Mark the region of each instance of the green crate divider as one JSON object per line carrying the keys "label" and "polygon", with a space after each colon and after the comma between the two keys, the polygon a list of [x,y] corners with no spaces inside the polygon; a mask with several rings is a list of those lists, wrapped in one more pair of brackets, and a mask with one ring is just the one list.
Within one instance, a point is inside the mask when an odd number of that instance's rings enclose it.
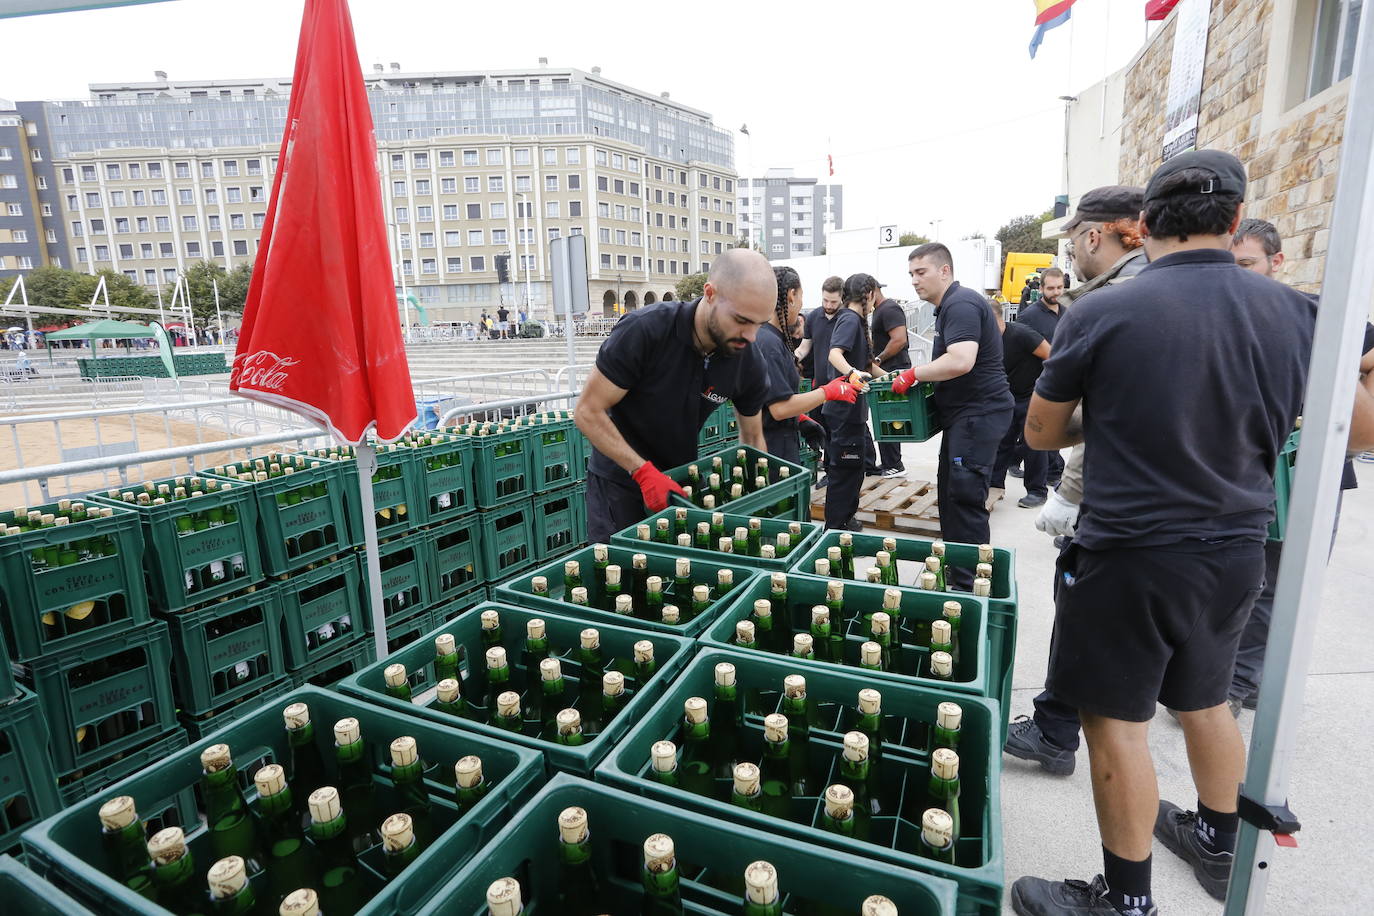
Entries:
{"label": "green crate divider", "polygon": [[260,686],[256,692],[241,698],[205,715],[194,717],[182,714],[180,721],[191,741],[197,741],[217,731],[227,725],[254,712],[265,704],[290,691],[296,686],[289,677],[284,677],[264,686]]}
{"label": "green crate divider", "polygon": [[[688,485],[688,469],[691,464],[697,464],[703,481],[708,479],[713,458],[719,454],[727,471],[732,467],[738,449],[745,450],[748,468],[753,469],[758,458],[765,457],[769,459],[770,481],[768,486],[716,507],[717,511],[780,519],[809,520],[811,475],[804,466],[789,462],[749,446],[735,443],[712,452],[699,454],[698,460],[664,471],[666,475],[681,485]],[[672,495],[675,504],[692,505],[680,496]],[[790,474],[785,480],[779,477],[779,469],[785,466]]]}
{"label": "green crate divider", "polygon": [[[384,617],[388,621],[405,619],[432,603],[431,588],[433,576],[429,563],[430,553],[428,532],[420,531],[380,544],[378,549]],[[363,612],[364,632],[372,633],[371,601],[367,577],[366,557],[360,549],[358,556],[360,579],[360,601]]]}
{"label": "green crate divider", "polygon": [[[188,745],[187,733],[178,725],[136,748],[119,752],[106,759],[75,773],[59,777],[58,788],[61,798],[61,808],[66,808],[79,802],[155,762]],[[186,793],[189,803],[189,815],[185,817],[173,816],[166,825],[190,823],[194,821],[196,808],[190,793]],[[140,817],[146,820],[158,817],[157,813],[140,810]],[[185,803],[172,806],[173,810],[182,814],[188,813]]]}
{"label": "green crate divider", "polygon": [[[994,690],[990,695],[1002,702],[1002,729],[1004,738],[1008,723],[1018,625],[1018,599],[1014,551],[995,547],[987,623],[988,659],[994,670]],[[925,558],[929,556],[933,539],[853,533],[856,579],[864,576],[886,538],[892,538],[896,547],[895,555],[900,581],[914,585]],[[829,547],[838,546],[841,532],[824,531],[821,538],[802,553],[795,553],[794,572],[813,574],[815,560],[826,556]],[[977,563],[978,546],[946,541],[946,557],[949,564],[972,569]],[[965,597],[968,593],[950,592],[952,597]]]}
{"label": "green crate divider", "polygon": [[[699,653],[656,705],[644,715],[597,770],[597,780],[680,807],[686,807],[814,844],[948,878],[960,884],[959,914],[999,915],[1004,881],[1000,795],[1001,757],[997,703],[955,692],[879,681],[865,677],[865,672],[833,667],[820,672],[778,659],[760,660],[744,653],[709,649]],[[705,697],[713,707],[714,667],[723,661],[735,665],[737,694],[743,715],[737,751],[726,764],[748,761],[762,766],[764,716],[781,711],[783,678],[794,673],[806,677],[806,695],[815,708],[807,742],[807,795],[792,798],[789,819],[744,810],[730,804],[731,778],[717,775],[713,797],[663,785],[651,777],[650,749],[657,740],[672,740],[682,752],[683,703],[689,696]],[[841,837],[820,828],[824,787],[840,781],[838,765],[845,733],[854,729],[858,691],[870,687],[880,690],[883,717],[881,753],[874,759],[874,785],[882,809],[871,819],[869,840]],[[955,867],[923,858],[919,852],[920,819],[925,809],[937,805],[927,798],[932,734],[938,704],[949,700],[960,705],[964,715],[960,733],[960,824]]]}
{"label": "green crate divider", "polygon": [[718,420],[720,431],[720,437],[727,443],[738,441],[738,419],[735,413],[734,406],[731,402],[726,402],[718,407]]}
{"label": "green crate divider", "polygon": [[[112,516],[0,537],[0,617],[12,659],[26,661],[77,646],[96,643],[108,636],[145,624],[150,620],[143,568],[143,532],[137,513],[127,509],[114,507]],[[42,571],[33,569],[31,554],[35,549],[103,536],[116,553]],[[104,614],[103,621],[69,633],[64,611],[85,601],[97,602],[91,618]],[[14,695],[8,676],[0,675],[0,687],[6,696]],[[28,509],[45,513],[58,512],[57,502]],[[50,628],[42,619],[50,612],[55,623]],[[0,524],[5,524],[11,513],[0,513]]]}
{"label": "green crate divider", "polygon": [[[713,600],[703,613],[691,618],[691,596],[684,599],[674,593],[673,583],[677,559],[669,553],[631,549],[618,545],[609,545],[609,563],[622,566],[624,587],[629,588],[631,563],[634,553],[644,553],[647,561],[647,575],[662,577],[666,604],[677,604],[682,614],[681,622],[675,626],[635,617],[628,618],[600,608],[601,591],[594,564],[594,549],[589,546],[508,580],[493,589],[493,598],[501,602],[574,617],[593,623],[615,624],[691,637],[699,636],[717,618],[760,570],[717,560],[691,562],[693,579],[698,584],[709,584],[714,591],[719,570],[730,569],[734,580],[733,588],[723,596]],[[579,608],[564,599],[563,571],[566,560],[578,560],[583,581],[588,588],[591,607]],[[533,595],[532,579],[542,575],[548,580],[549,596],[545,597]]]}
{"label": "green crate divider", "polygon": [[492,600],[491,594],[492,590],[488,587],[484,586],[454,599],[438,603],[431,609],[434,615],[434,626],[439,626],[448,621],[456,618],[477,605]]}
{"label": "green crate divider", "polygon": [[[499,507],[531,496],[534,492],[533,444],[530,439],[531,427],[520,427],[497,434],[478,436],[461,433],[472,443],[474,476],[477,506],[483,510]],[[498,456],[497,450],[508,452]]]}
{"label": "green crate divider", "polygon": [[[278,583],[278,592],[281,602],[285,651],[289,669],[295,670],[336,651],[364,632],[365,625],[359,559],[356,555],[347,554],[316,568],[294,575]],[[331,637],[321,640],[321,630]]]}
{"label": "green crate divider", "polygon": [[[473,466],[473,452],[471,442],[466,438],[432,430],[423,432],[427,444],[413,446],[412,450],[419,469],[422,491],[425,498],[425,523],[431,525],[462,517],[476,511]],[[415,442],[416,433],[409,433],[400,442]]]}
{"label": "green crate divider", "polygon": [[429,554],[427,562],[431,577],[431,598],[436,603],[449,600],[483,587],[484,575],[482,548],[480,541],[480,518],[475,515],[431,527],[425,534]]}
{"label": "green crate divider", "polygon": [[[8,650],[4,633],[4,627],[0,625],[0,704],[7,703],[19,696],[20,689],[13,676],[13,672],[9,661],[12,656]],[[3,601],[0,599],[0,621],[6,616],[3,612]]]}
{"label": "green crate divider", "polygon": [[351,524],[345,515],[344,476],[342,463],[291,455],[274,454],[258,460],[267,464],[274,460],[301,464],[291,474],[259,481],[243,477],[254,473],[256,461],[249,461],[202,470],[200,476],[228,481],[248,488],[256,507],[256,520],[261,558],[266,575],[281,575],[336,554],[352,544]]}
{"label": "green crate divider", "polygon": [[0,855],[0,901],[4,901],[7,910],[14,913],[23,913],[29,916],[93,916],[93,911],[81,905],[36,874],[23,866],[19,860],[8,855]]}
{"label": "green crate divider", "polygon": [[535,419],[529,429],[535,493],[540,494],[570,486],[584,480],[586,475],[586,465],[581,460],[581,448],[578,441],[582,436],[570,418],[545,423]]}
{"label": "green crate divider", "polygon": [[580,484],[534,497],[532,506],[536,563],[586,545],[587,539],[587,516],[585,506],[585,484]]}
{"label": "green crate divider", "polygon": [[[788,571],[795,562],[792,558],[821,536],[823,525],[807,521],[795,521],[761,518],[762,543],[775,543],[778,532],[787,532],[792,524],[801,525],[801,536],[793,538],[789,555],[772,560],[733,553],[725,554],[716,549],[684,548],[676,545],[673,525],[678,507],[671,507],[612,535],[611,543],[631,548],[637,547],[707,561],[727,559],[731,562],[770,571]],[[735,528],[748,526],[750,518],[758,517],[745,514],[724,513],[726,535],[732,537]],[[712,512],[687,507],[688,532],[694,536],[698,523],[711,521]],[[674,542],[666,544],[652,540],[659,519],[668,519]],[[640,540],[638,528],[642,525],[648,525],[651,541]]]}
{"label": "green crate divider", "polygon": [[[433,767],[425,775],[437,835],[404,872],[383,884],[380,847],[372,847],[359,855],[366,896],[356,913],[366,916],[412,912],[499,830],[542,780],[542,768],[538,753],[468,731],[455,730],[316,688],[305,686],[110,788],[35,826],[24,835],[25,850],[46,877],[81,900],[106,910],[134,914],[164,914],[163,910],[104,873],[100,831],[93,828],[100,805],[115,795],[132,795],[140,811],[153,810],[172,795],[196,786],[202,775],[199,754],[212,743],[228,743],[247,787],[246,799],[255,798],[248,776],[264,763],[290,760],[280,709],[294,701],[308,704],[321,753],[331,753],[331,724],[346,715],[358,719],[367,747],[381,808],[393,802],[387,746],[399,735],[415,737],[423,759]],[[450,782],[456,760],[471,753],[481,757],[485,775],[494,785],[471,811],[459,816]],[[205,828],[199,824],[187,833],[200,884],[213,861]],[[277,902],[265,889],[258,895],[274,908]]]}
{"label": "green crate divider", "polygon": [[172,677],[178,704],[183,713],[201,715],[247,695],[286,675],[287,664],[282,637],[282,612],[276,585],[267,586],[205,606],[162,616],[170,630],[173,644]]}
{"label": "green crate divider", "polygon": [[[438,622],[426,636],[338,683],[337,690],[383,706],[450,727],[470,730],[542,751],[552,768],[588,776],[626,731],[651,706],[695,652],[691,639],[600,623],[596,625],[607,670],[617,670],[626,675],[627,705],[609,722],[594,730],[581,693],[582,667],[577,658],[579,635],[588,623],[575,618],[487,601],[452,620]],[[538,671],[531,672],[524,656],[527,622],[532,619],[544,619],[551,654],[559,658],[571,705],[582,713],[587,732],[583,746],[562,746],[542,735],[539,723],[527,723],[527,732],[511,733],[487,723],[488,713],[481,703],[486,690],[485,653],[480,616],[485,610],[497,611],[512,676],[512,689],[521,693],[522,710],[527,713],[538,708],[531,702],[530,684],[539,691]],[[471,717],[456,717],[432,708],[437,680],[432,669],[435,655],[434,638],[441,633],[452,633],[458,646],[463,698],[473,706]],[[387,695],[384,674],[387,667],[398,663],[406,667],[414,700],[409,702]],[[642,684],[634,674],[633,645],[643,639],[653,643],[657,671]],[[600,679],[587,689],[595,691],[592,702],[600,701]]]}
{"label": "green crate divider", "polygon": [[1286,538],[1287,522],[1293,484],[1298,447],[1300,443],[1300,430],[1294,430],[1287,439],[1278,458],[1274,480],[1275,494],[1275,517],[1269,526],[1267,538],[1273,541],[1282,541]]}
{"label": "green crate divider", "polygon": [[16,699],[0,708],[0,850],[9,849],[18,843],[21,832],[39,820],[61,810],[62,803],[57,790],[56,778],[48,752],[49,734],[38,698],[30,691],[22,690]]}
{"label": "green crate divider", "polygon": [[867,397],[875,441],[884,442],[926,442],[942,430],[934,400],[934,384],[922,383],[904,395],[892,394],[891,378],[871,382]]}
{"label": "green crate divider", "polygon": [[[134,747],[176,725],[170,678],[171,646],[166,624],[154,622],[131,631],[110,635],[96,645],[68,650],[26,663],[18,671],[22,683],[38,695],[49,729],[53,764],[60,776],[83,768],[122,750]],[[79,745],[76,731],[84,728],[84,740]]]}
{"label": "green crate divider", "polygon": [[538,554],[534,534],[534,516],[532,500],[526,499],[497,509],[483,510],[480,514],[480,539],[483,561],[483,581],[496,582],[524,570],[537,561]]}
{"label": "green crate divider", "polygon": [[290,673],[290,679],[295,687],[314,686],[323,688],[331,687],[341,679],[358,671],[375,658],[374,642],[371,636],[360,634],[344,646]]}
{"label": "green crate divider", "polygon": [[712,410],[705,421],[699,429],[698,439],[699,453],[705,450],[707,446],[713,446],[723,438],[719,409],[717,408]]}
{"label": "green crate divider", "polygon": [[752,861],[765,860],[776,866],[784,912],[857,914],[865,897],[878,893],[893,900],[900,913],[945,916],[955,913],[956,885],[932,875],[897,869],[857,856],[794,842],[732,819],[718,820],[566,774],[557,774],[449,883],[437,888],[429,904],[417,910],[416,916],[485,913],[485,890],[498,878],[514,877],[520,884],[525,916],[558,916],[562,914],[557,819],[564,807],[577,806],[587,811],[592,860],[600,891],[596,912],[639,913],[642,900],[643,841],[656,832],[673,838],[684,913],[718,916],[742,912],[743,872]]}
{"label": "green crate divider", "polygon": [[[263,579],[256,527],[256,507],[248,490],[243,487],[207,492],[204,496],[147,506],[126,503],[110,493],[144,493],[141,485],[101,491],[90,494],[90,501],[107,506],[121,506],[138,514],[144,531],[144,560],[151,602],[162,611],[177,611],[244,588]],[[178,521],[194,515],[204,516],[217,507],[227,516],[223,525],[179,533]],[[216,565],[224,579],[216,584],[211,579]],[[176,477],[150,483],[176,486]]]}
{"label": "green crate divider", "polygon": [[[382,538],[404,533],[426,523],[427,499],[423,496],[422,469],[411,449],[375,442],[378,473],[399,468],[399,477],[373,481],[373,496],[377,535]],[[354,546],[363,545],[364,535],[356,459],[352,457],[327,458],[332,449],[303,450],[303,455],[336,462],[341,466],[343,506],[348,521],[350,542]],[[403,505],[406,509],[403,515],[400,509]]]}
{"label": "green crate divider", "polygon": [[[870,637],[863,616],[882,609],[884,586],[849,581],[844,588],[844,609],[853,616],[846,622],[843,665],[821,660],[795,660],[795,664],[827,670],[837,668],[865,673],[875,679],[916,684],[992,698],[1000,683],[1000,674],[990,662],[990,651],[986,634],[988,611],[987,600],[964,594],[948,594],[901,587],[901,620],[897,626],[902,645],[896,671],[867,671],[858,667],[860,647]],[[785,621],[773,614],[777,645],[790,653],[793,633],[808,632],[812,607],[825,604],[829,579],[792,573],[787,575],[789,612]],[[944,601],[957,600],[962,607],[961,626],[952,677],[948,682],[931,678],[925,673],[928,654],[928,623],[941,617]],[[704,645],[734,649],[735,623],[750,618],[755,600],[770,598],[771,580],[766,574],[751,581],[734,598],[730,606],[714,620],[699,640]],[[775,657],[780,653],[764,648],[743,651],[759,657]],[[785,622],[787,627],[777,631],[778,622]]]}
{"label": "green crate divider", "polygon": [[436,626],[434,608],[424,608],[403,619],[388,623],[386,630],[388,654],[397,652],[419,639]]}

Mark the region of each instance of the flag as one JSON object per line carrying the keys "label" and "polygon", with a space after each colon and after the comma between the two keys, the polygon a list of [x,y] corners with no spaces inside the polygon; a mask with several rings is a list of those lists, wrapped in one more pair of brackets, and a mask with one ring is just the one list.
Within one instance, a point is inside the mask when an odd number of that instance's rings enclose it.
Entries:
{"label": "flag", "polygon": [[833,163],[833,156],[829,154],[827,155],[829,171],[829,176],[832,177],[835,175]]}
{"label": "flag", "polygon": [[230,377],[230,389],[245,397],[292,410],[327,428],[339,441],[357,445],[372,428],[383,441],[398,438],[417,417],[397,311],[371,115],[346,0],[306,0],[283,139]]}
{"label": "flag", "polygon": [[1034,58],[1046,32],[1069,21],[1071,8],[1075,0],[1034,0],[1037,12],[1035,23],[1036,28],[1029,46],[1030,58]]}
{"label": "flag", "polygon": [[168,373],[168,377],[176,381],[178,377],[175,365],[173,344],[167,331],[158,321],[150,321],[149,328],[153,331],[153,335],[159,346],[159,355]]}
{"label": "flag", "polygon": [[1145,15],[1147,21],[1155,21],[1165,19],[1177,4],[1180,0],[1147,0],[1146,4]]}

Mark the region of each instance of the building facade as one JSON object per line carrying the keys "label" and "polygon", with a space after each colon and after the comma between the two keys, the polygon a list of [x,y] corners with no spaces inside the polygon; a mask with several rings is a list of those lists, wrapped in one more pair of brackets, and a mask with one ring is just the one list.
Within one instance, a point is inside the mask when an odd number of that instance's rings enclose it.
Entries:
{"label": "building facade", "polygon": [[[551,308],[550,240],[580,234],[587,239],[592,313],[631,308],[670,296],[681,277],[703,270],[737,239],[732,138],[701,111],[577,70],[409,73],[395,65],[366,74],[378,146],[378,166],[398,279],[435,321],[468,320],[502,305],[545,316]],[[19,103],[9,126],[0,118],[0,146],[22,159],[36,198],[28,238],[41,231],[46,244],[19,250],[18,243],[0,244],[0,276],[51,263],[83,270],[112,269],[150,287],[171,282],[188,266],[206,259],[228,268],[254,259],[271,189],[291,85],[285,80],[169,81],[159,72],[154,83],[92,85],[90,101]]]}
{"label": "building facade", "polygon": [[742,238],[746,238],[771,260],[807,257],[824,253],[827,232],[843,228],[843,186],[838,184],[821,184],[818,179],[796,177],[792,169],[769,169],[762,178],[741,178],[738,205]]}

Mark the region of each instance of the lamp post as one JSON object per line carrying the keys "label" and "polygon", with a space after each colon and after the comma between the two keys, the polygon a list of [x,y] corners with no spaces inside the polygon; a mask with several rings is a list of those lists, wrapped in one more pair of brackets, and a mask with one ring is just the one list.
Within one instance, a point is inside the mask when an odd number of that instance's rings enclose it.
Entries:
{"label": "lamp post", "polygon": [[624,304],[622,298],[621,288],[623,280],[623,276],[621,273],[617,273],[617,297],[616,295],[617,305],[623,314],[625,311]]}
{"label": "lamp post", "polygon": [[1071,105],[1077,101],[1077,97],[1072,95],[1063,95],[1058,98],[1064,102],[1064,143],[1063,176],[1062,185],[1066,203],[1070,192],[1069,181],[1069,157],[1070,117]]}
{"label": "lamp post", "polygon": [[406,342],[410,342],[410,315],[408,291],[406,285],[404,262],[404,256],[401,247],[399,229],[396,223],[388,221],[387,225],[391,228],[396,253],[395,262],[401,292],[402,304],[404,311],[403,338]]}
{"label": "lamp post", "polygon": [[531,271],[532,266],[529,256],[529,200],[527,194],[520,194],[522,203],[523,219],[523,250],[522,267],[525,277],[525,309],[528,315],[531,304],[532,294]]}

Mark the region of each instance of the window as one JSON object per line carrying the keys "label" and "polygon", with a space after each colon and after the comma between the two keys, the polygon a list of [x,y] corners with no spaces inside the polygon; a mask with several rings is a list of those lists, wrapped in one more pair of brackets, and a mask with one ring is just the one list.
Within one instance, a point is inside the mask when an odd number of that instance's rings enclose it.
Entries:
{"label": "window", "polygon": [[468,230],[467,237],[467,242],[469,246],[480,246],[484,244],[484,231],[480,229]]}
{"label": "window", "polygon": [[559,201],[546,201],[546,218],[561,218],[561,206]]}
{"label": "window", "polygon": [[252,225],[254,229],[259,229],[263,228],[265,221],[265,212],[257,212],[252,214]]}
{"label": "window", "polygon": [[453,151],[448,150],[446,151],[440,151],[438,155],[438,163],[440,168],[450,168],[455,166],[455,155]]}
{"label": "window", "polygon": [[558,158],[557,155],[557,149],[553,148],[546,148],[542,150],[542,161],[544,165],[557,165]]}
{"label": "window", "polygon": [[784,217],[784,213],[775,211],[770,214],[770,220],[773,222],[782,222]]}
{"label": "window", "polygon": [[182,215],[182,228],[186,231],[194,231],[198,229],[198,223],[196,215]]}
{"label": "window", "polygon": [[445,246],[451,246],[455,247],[461,245],[461,232],[456,230],[449,230],[444,232],[444,242]]}
{"label": "window", "polygon": [[515,192],[530,192],[532,189],[531,176],[527,175],[523,175],[515,177]]}
{"label": "window", "polygon": [[97,208],[102,206],[102,200],[99,192],[87,192],[85,196],[85,203],[87,207]]}
{"label": "window", "polygon": [[406,196],[407,192],[407,181],[393,181],[392,192],[393,196]]}
{"label": "window", "polygon": [[613,153],[611,157],[611,164],[614,169],[624,169],[624,156],[620,153]]}
{"label": "window", "polygon": [[614,207],[614,218],[618,220],[624,220],[626,217],[626,209],[624,205],[616,204]]}
{"label": "window", "polygon": [[771,249],[772,253],[785,253],[785,245],[781,244],[772,244]]}
{"label": "window", "polygon": [[516,148],[513,152],[513,164],[519,166],[527,166],[531,164],[531,150],[528,148]]}
{"label": "window", "polygon": [[76,250],[76,259],[78,263],[84,263],[88,260],[87,253],[87,249],[83,247],[78,247]]}
{"label": "window", "polygon": [[571,218],[582,217],[582,202],[577,200],[568,202],[568,216]]}
{"label": "window", "polygon": [[624,230],[615,230],[615,243],[619,245],[625,245],[627,242],[627,232]]}
{"label": "window", "polygon": [[466,214],[468,219],[481,219],[481,203],[470,203],[466,205]]}
{"label": "window", "polygon": [[229,220],[231,230],[243,230],[245,227],[245,218],[244,214],[230,214]]}
{"label": "window", "polygon": [[166,206],[167,202],[167,198],[165,190],[161,189],[153,189],[150,194],[151,202],[154,206]]}
{"label": "window", "polygon": [[48,184],[45,176],[40,175],[36,177],[37,188],[40,190],[44,190],[48,189]]}
{"label": "window", "polygon": [[155,216],[154,221],[155,231],[160,232],[170,232],[170,216]]}
{"label": "window", "polygon": [[263,174],[262,173],[261,159],[248,159],[246,162],[246,173],[251,176]]}
{"label": "window", "polygon": [[428,179],[417,179],[415,183],[415,195],[427,195],[432,193],[431,186],[431,181]]}
{"label": "window", "polygon": [[506,218],[506,202],[493,202],[488,205],[489,213],[489,218],[494,219],[502,219]]}
{"label": "window", "polygon": [[469,258],[470,271],[480,272],[485,270],[485,256],[473,256]]}
{"label": "window", "polygon": [[179,179],[191,178],[190,163],[184,161],[174,163],[174,176]]}
{"label": "window", "polygon": [[448,194],[452,194],[457,192],[457,179],[452,177],[451,177],[441,179],[441,193]]}
{"label": "window", "polygon": [[103,234],[106,230],[104,219],[92,219],[90,223],[92,234]]}
{"label": "window", "polygon": [[0,188],[11,189],[15,189],[18,187],[17,176],[12,174],[0,175]]}
{"label": "window", "polygon": [[637,198],[640,194],[640,184],[637,182],[629,182],[629,195]]}
{"label": "window", "polygon": [[552,241],[561,237],[560,231],[558,227],[549,227],[547,231],[549,241]]}
{"label": "window", "polygon": [[194,205],[194,197],[193,190],[189,188],[178,189],[178,202],[182,205]]}
{"label": "window", "polygon": [[476,193],[480,191],[480,178],[473,176],[464,178],[464,190],[468,193]]}
{"label": "window", "polygon": [[700,224],[701,231],[709,231],[709,219],[701,219]]}
{"label": "window", "polygon": [[623,195],[625,192],[625,182],[621,179],[615,179],[613,182],[613,187],[614,193]]}
{"label": "window", "polygon": [[668,202],[667,200],[669,206],[677,206],[677,201],[675,192],[670,191],[668,194]]}
{"label": "window", "polygon": [[229,203],[242,203],[242,189],[238,187],[229,187],[225,189],[226,193],[226,201]]}
{"label": "window", "polygon": [[28,242],[27,232],[26,230],[16,229],[12,230],[11,241],[17,243]]}
{"label": "window", "polygon": [[421,262],[421,270],[422,274],[437,274],[437,260],[434,258],[424,258]]}
{"label": "window", "polygon": [[598,241],[603,244],[609,244],[611,240],[610,228],[602,227],[598,229]]}
{"label": "window", "polygon": [[606,166],[608,163],[607,151],[598,148],[595,152],[595,164],[598,166]]}
{"label": "window", "polygon": [[95,260],[100,261],[110,261],[109,250],[108,246],[102,245],[96,245],[94,248],[94,252]]}
{"label": "window", "polygon": [[581,149],[576,147],[565,148],[565,162],[569,165],[577,165],[581,163]]}
{"label": "window", "polygon": [[54,215],[53,213],[51,204],[43,203],[41,206],[41,215],[45,217],[50,217]]}
{"label": "window", "polygon": [[504,164],[504,151],[498,148],[494,149],[486,149],[486,164],[489,166],[499,166]]}
{"label": "window", "polygon": [[[132,202],[134,206],[146,206],[146,192],[143,190],[134,190],[132,193]],[[118,192],[122,194],[124,192]]]}
{"label": "window", "polygon": [[504,193],[504,176],[488,176],[488,193]]}
{"label": "window", "polygon": [[215,176],[215,165],[213,161],[205,161],[200,163],[201,169],[200,169],[202,178],[213,179]]}
{"label": "window", "polygon": [[491,229],[491,244],[496,245],[502,245],[507,244],[507,229]]}
{"label": "window", "polygon": [[559,189],[559,176],[555,174],[545,175],[545,192],[557,192]]}
{"label": "window", "polygon": [[1363,0],[1320,0],[1316,14],[1307,97],[1315,95],[1350,76],[1353,68],[1356,40],[1358,36]]}
{"label": "window", "polygon": [[395,222],[400,223],[409,223],[409,211],[407,207],[397,207],[395,210]]}
{"label": "window", "polygon": [[214,188],[204,188],[205,202],[208,205],[214,205],[218,204],[218,190]]}
{"label": "window", "polygon": [[412,158],[414,169],[429,169],[429,156],[428,152],[414,152]]}
{"label": "window", "polygon": [[455,220],[459,219],[459,212],[458,205],[454,204],[447,204],[442,206],[442,220]]}
{"label": "window", "polygon": [[599,217],[608,219],[610,216],[610,207],[608,203],[604,202],[599,202],[597,205],[597,212]]}
{"label": "window", "polygon": [[81,177],[82,181],[97,181],[97,173],[94,165],[81,165]]}
{"label": "window", "polygon": [[627,160],[626,169],[632,172],[638,172],[640,167],[640,161],[638,157],[630,156]]}
{"label": "window", "polygon": [[463,270],[461,257],[448,257],[446,260],[446,271],[450,273],[459,273]]}
{"label": "window", "polygon": [[643,258],[640,256],[633,256],[631,259],[631,265],[633,270],[641,270],[643,265]]}
{"label": "window", "polygon": [[478,151],[474,149],[472,150],[464,150],[462,153],[462,162],[464,166],[475,166],[479,165]]}
{"label": "window", "polygon": [[154,249],[152,243],[140,243],[140,257],[144,259],[152,259],[154,256]]}
{"label": "window", "polygon": [[239,173],[239,166],[237,160],[228,160],[222,163],[222,169],[224,176],[229,177],[237,176]]}
{"label": "window", "polygon": [[146,285],[154,285],[157,281],[157,273],[155,269],[151,268],[146,268],[143,273],[143,283]]}
{"label": "window", "polygon": [[600,256],[600,266],[604,269],[611,269],[611,253],[602,253]]}
{"label": "window", "polygon": [[125,234],[130,233],[130,223],[128,218],[123,217],[119,218],[116,218],[114,222],[116,233]]}
{"label": "window", "polygon": [[603,175],[597,177],[597,190],[603,192],[609,192],[609,178]]}
{"label": "window", "polygon": [[266,200],[263,186],[252,186],[250,189],[250,201],[255,202],[265,202]]}
{"label": "window", "polygon": [[161,162],[148,162],[146,165],[149,179],[163,179],[163,170]]}
{"label": "window", "polygon": [[[13,153],[11,148],[7,147],[0,147],[0,161],[9,161],[13,159]],[[70,170],[64,170],[64,172],[70,172]],[[71,183],[69,179],[66,183]]]}
{"label": "window", "polygon": [[211,245],[211,253],[212,257],[223,258],[225,251],[223,242],[219,240],[212,240]]}
{"label": "window", "polygon": [[567,186],[569,191],[576,191],[581,189],[581,175],[576,173],[567,175]]}
{"label": "window", "polygon": [[419,247],[431,248],[435,246],[435,234],[432,232],[421,232],[419,235]]}
{"label": "window", "polygon": [[662,258],[657,261],[657,272],[661,274],[666,273],[665,262]]}
{"label": "window", "polygon": [[399,233],[398,238],[398,245],[401,250],[410,250],[412,246],[412,239],[410,233]]}
{"label": "window", "polygon": [[[62,168],[62,179],[64,184],[70,184],[74,183],[74,171],[70,168]],[[6,156],[5,158],[10,158]]]}
{"label": "window", "polygon": [[172,242],[161,242],[159,245],[159,252],[161,257],[169,258],[174,256],[174,247]]}
{"label": "window", "polygon": [[428,222],[433,221],[433,210],[432,206],[426,205],[416,206],[416,222]]}
{"label": "window", "polygon": [[402,259],[402,272],[406,275],[414,275],[413,263],[410,259]]}
{"label": "window", "polygon": [[642,247],[642,233],[636,231],[630,233],[630,244],[634,247]]}
{"label": "window", "polygon": [[702,254],[710,254],[710,242],[703,239],[700,243],[700,249]]}
{"label": "window", "polygon": [[641,207],[633,206],[629,208],[629,219],[634,222],[640,222],[642,215]]}

